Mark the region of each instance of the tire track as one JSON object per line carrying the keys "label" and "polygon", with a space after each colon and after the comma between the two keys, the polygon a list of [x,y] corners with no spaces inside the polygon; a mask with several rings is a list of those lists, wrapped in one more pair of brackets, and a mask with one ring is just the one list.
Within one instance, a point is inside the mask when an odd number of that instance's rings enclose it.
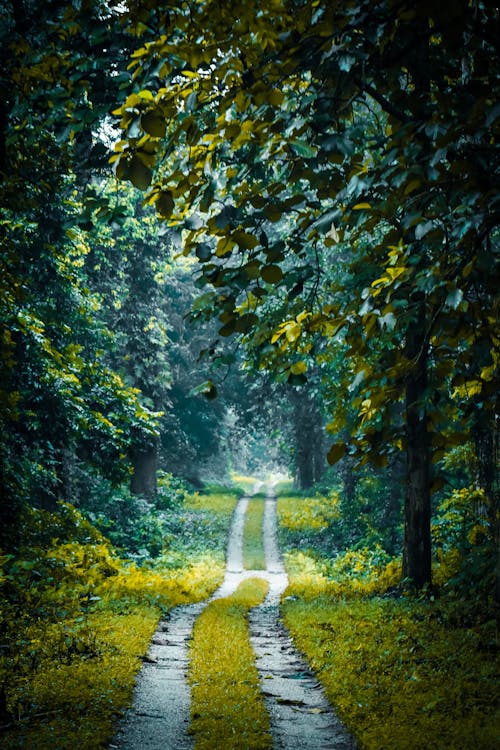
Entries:
{"label": "tire track", "polygon": [[264,542],[267,570],[265,575],[271,587],[264,604],[251,611],[249,619],[251,642],[257,657],[257,664],[271,722],[271,729],[276,750],[299,747],[303,750],[317,750],[321,748],[336,750],[354,750],[355,744],[329,703],[322,687],[303,658],[295,648],[290,636],[280,620],[279,601],[288,584],[288,579],[278,550],[276,527],[276,498],[271,492],[266,499],[264,522]]}
{"label": "tire track", "polygon": [[195,741],[189,733],[190,717],[190,690],[187,682],[188,648],[195,620],[210,600],[230,596],[244,579],[259,577],[269,581],[269,592],[264,603],[250,612],[249,622],[251,643],[256,655],[258,668],[276,750],[296,749],[298,745],[304,750],[315,749],[353,750],[355,745],[329,703],[322,688],[295,647],[279,616],[279,601],[289,582],[278,549],[276,527],[276,498],[271,490],[266,499],[263,530],[266,561],[266,571],[243,570],[243,531],[248,498],[241,498],[234,512],[228,541],[225,579],[218,589],[207,602],[178,607],[171,611],[168,620],[160,622],[137,679],[132,706],[126,713],[110,748],[120,750],[192,750]]}

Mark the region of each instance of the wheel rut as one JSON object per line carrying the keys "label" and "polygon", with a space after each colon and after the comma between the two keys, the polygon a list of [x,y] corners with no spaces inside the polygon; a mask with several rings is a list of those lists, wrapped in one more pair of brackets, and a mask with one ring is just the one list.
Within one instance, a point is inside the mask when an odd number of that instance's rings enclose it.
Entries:
{"label": "wheel rut", "polygon": [[[231,595],[244,579],[259,577],[269,581],[269,592],[263,604],[251,611],[249,619],[250,636],[271,725],[275,750],[301,747],[301,750],[315,749],[354,750],[355,744],[330,705],[320,684],[294,646],[280,619],[279,601],[289,582],[278,550],[276,528],[276,498],[271,490],[266,498],[263,528],[266,570],[243,570],[243,531],[248,498],[242,498],[235,509],[228,542],[225,580],[209,601]],[[132,707],[126,713],[110,748],[120,750],[192,750],[195,741],[189,733],[190,715],[190,693],[186,678],[188,667],[188,648],[195,620],[208,602],[174,608],[167,620],[161,621],[153,638],[137,680]]]}

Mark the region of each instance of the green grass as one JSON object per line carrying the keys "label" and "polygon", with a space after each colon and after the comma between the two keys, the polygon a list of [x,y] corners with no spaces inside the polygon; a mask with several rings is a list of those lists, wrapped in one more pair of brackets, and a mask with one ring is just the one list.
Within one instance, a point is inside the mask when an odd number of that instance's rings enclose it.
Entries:
{"label": "green grass", "polygon": [[272,748],[272,740],[269,730],[269,720],[260,686],[254,655],[249,638],[247,618],[249,610],[263,602],[269,586],[263,579],[248,579],[241,584],[232,596],[211,602],[196,621],[190,648],[189,678],[192,698],[191,711],[192,718],[191,729],[195,739],[195,750],[213,750],[220,747],[226,750],[267,750]]}
{"label": "green grass", "polygon": [[285,601],[283,609],[285,622],[299,648],[303,651],[325,687],[328,697],[364,750],[409,750],[431,746],[440,750],[496,750],[500,740],[500,726],[498,672],[498,635],[494,621],[479,623],[472,620],[467,627],[460,620],[468,615],[455,603],[453,611],[438,602],[428,603],[374,599],[341,603],[320,597],[314,601]]}
{"label": "green grass", "polygon": [[426,602],[412,598],[391,598],[380,596],[385,591],[395,591],[400,579],[400,563],[378,547],[347,549],[332,557],[328,553],[328,541],[342,517],[333,495],[328,498],[279,498],[278,509],[281,542],[290,583],[282,608],[284,620],[297,646],[305,655],[325,687],[328,697],[356,739],[361,750],[411,750],[433,746],[437,750],[492,750],[500,746],[499,688],[496,678],[500,667],[498,630],[494,615],[484,604],[480,608],[442,592],[440,598]]}
{"label": "green grass", "polygon": [[237,498],[234,493],[200,494],[187,497],[181,507],[169,511],[167,551],[161,558],[141,566],[121,561],[107,541],[72,506],[62,506],[56,515],[34,510],[29,519],[32,540],[18,559],[0,556],[0,631],[4,632],[1,644],[11,643],[10,649],[0,649],[0,692],[4,689],[8,715],[0,717],[0,724],[9,725],[0,742],[3,750],[74,750],[94,750],[108,745],[116,727],[116,717],[130,701],[136,675],[161,615],[176,605],[205,599],[220,585],[224,576],[227,533]]}
{"label": "green grass", "polygon": [[156,562],[157,567],[181,568],[208,555],[216,559],[218,564],[224,564],[228,532],[232,517],[238,498],[236,492],[224,492],[195,493],[188,495],[181,506],[169,510],[165,521],[164,533],[163,552]]}
{"label": "green grass", "polygon": [[244,568],[248,570],[264,570],[266,567],[266,563],[263,542],[263,521],[265,505],[265,500],[260,498],[251,498],[248,502],[247,512],[245,517],[243,543],[243,556]]}

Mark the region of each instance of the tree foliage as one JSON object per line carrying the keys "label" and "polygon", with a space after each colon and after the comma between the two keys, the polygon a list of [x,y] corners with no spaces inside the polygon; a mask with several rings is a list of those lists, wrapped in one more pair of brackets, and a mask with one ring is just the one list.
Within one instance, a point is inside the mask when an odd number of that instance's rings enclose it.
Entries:
{"label": "tree foliage", "polygon": [[[205,2],[171,8],[156,38],[134,52],[131,65],[134,88],[118,111],[125,137],[116,145],[115,173],[146,191],[162,218],[186,231],[184,248],[200,260],[200,284],[212,285],[204,304],[220,317],[222,338],[235,333],[260,344],[263,366],[271,367],[291,351],[297,356],[290,374],[305,380],[308,354],[317,355],[308,335],[347,342],[350,361],[352,402],[357,414],[348,450],[363,460],[407,448],[406,573],[420,585],[430,579],[430,513],[431,459],[457,439],[449,431],[449,411],[460,418],[460,431],[468,430],[478,411],[493,429],[498,338],[495,312],[497,301],[492,265],[497,268],[498,216],[498,157],[495,134],[498,113],[498,10],[483,2],[431,5],[391,2],[251,2],[236,16],[232,3]],[[331,278],[330,268],[341,262],[345,247],[350,249],[350,280]],[[344,450],[338,442],[329,453],[334,462]]]}
{"label": "tree foliage", "polygon": [[[127,464],[120,458],[127,452],[132,430],[155,433],[154,417],[140,396],[109,363],[104,354],[113,335],[100,324],[101,299],[88,283],[86,267],[91,250],[88,233],[90,227],[88,194],[89,176],[106,166],[106,147],[103,140],[109,97],[119,98],[119,87],[129,50],[119,12],[113,4],[96,3],[68,4],[27,2],[1,2],[0,148],[1,258],[2,287],[0,300],[2,372],[0,396],[0,455],[2,466],[2,543],[12,544],[17,532],[16,517],[20,504],[31,503],[52,507],[58,499],[68,497],[75,459],[116,480],[127,474]],[[106,206],[102,205],[100,223],[110,218]]]}

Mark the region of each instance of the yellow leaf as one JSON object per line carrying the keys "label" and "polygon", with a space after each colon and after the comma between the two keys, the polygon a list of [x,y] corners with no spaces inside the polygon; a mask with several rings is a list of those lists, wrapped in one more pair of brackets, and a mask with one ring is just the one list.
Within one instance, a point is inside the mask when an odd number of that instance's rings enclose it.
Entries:
{"label": "yellow leaf", "polygon": [[286,324],[285,332],[287,340],[292,343],[300,337],[301,333],[301,328],[299,324],[295,321],[291,321],[290,323]]}
{"label": "yellow leaf", "polygon": [[222,257],[230,253],[236,244],[233,240],[229,238],[223,237],[218,241],[216,250],[216,254],[218,257]]}
{"label": "yellow leaf", "polygon": [[495,376],[496,370],[496,365],[492,365],[488,367],[484,367],[481,371],[481,379],[489,382],[493,380]]}
{"label": "yellow leaf", "polygon": [[293,364],[290,369],[292,373],[297,375],[300,374],[304,373],[307,369],[307,363],[303,361],[299,361],[299,362]]}
{"label": "yellow leaf", "polygon": [[371,209],[371,204],[370,204],[366,202],[361,202],[363,203],[359,203],[353,206],[353,210],[367,210]]}

